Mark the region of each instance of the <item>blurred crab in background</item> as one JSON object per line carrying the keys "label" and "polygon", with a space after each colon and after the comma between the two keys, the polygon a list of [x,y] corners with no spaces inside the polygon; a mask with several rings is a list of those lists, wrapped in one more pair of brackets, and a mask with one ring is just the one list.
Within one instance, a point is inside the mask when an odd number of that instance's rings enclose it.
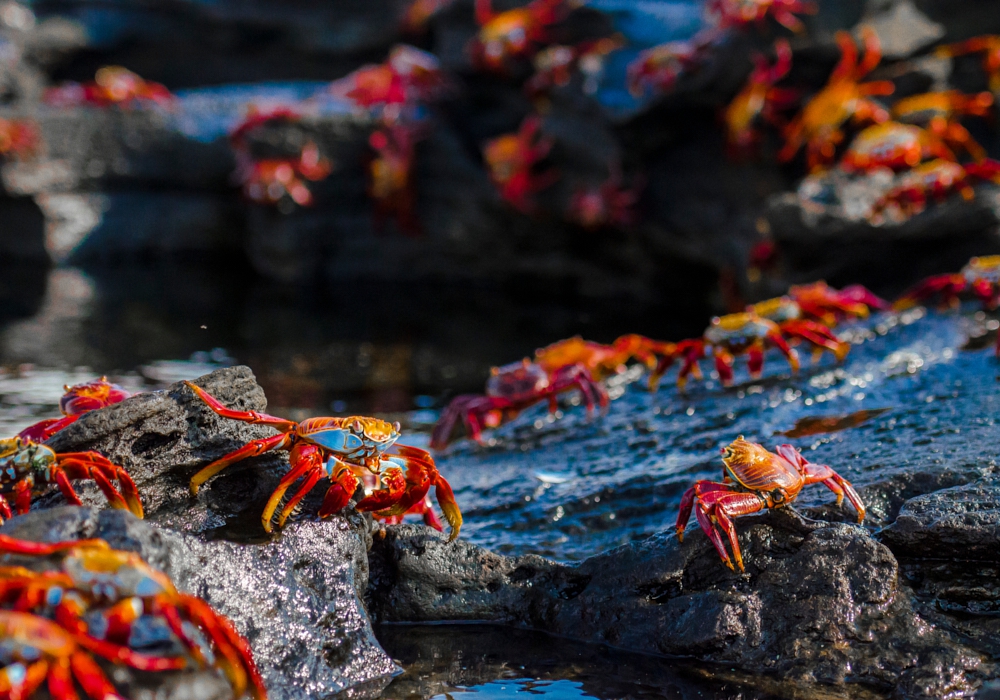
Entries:
{"label": "blurred crab in background", "polygon": [[576,46],[554,45],[541,50],[534,56],[533,63],[535,72],[525,84],[524,89],[529,96],[536,97],[557,87],[565,87],[570,83],[575,72],[579,71],[584,76],[583,89],[584,94],[594,94],[598,88],[598,81],[603,71],[604,61],[609,54],[625,45],[624,39],[618,35],[581,43]]}
{"label": "blurred crab in background", "polygon": [[424,33],[431,19],[440,12],[456,2],[456,0],[413,0],[406,9],[401,24],[401,29],[404,34],[417,35]]}
{"label": "blurred crab in background", "polygon": [[507,74],[515,60],[532,58],[541,47],[552,42],[549,27],[565,19],[578,3],[573,0],[533,0],[525,6],[499,13],[493,12],[491,0],[475,0],[475,17],[480,29],[468,46],[474,64],[478,67],[494,73]]}
{"label": "blurred crab in background", "polygon": [[803,315],[813,319],[831,328],[847,318],[863,319],[868,317],[872,310],[887,310],[892,307],[888,302],[879,297],[862,285],[850,285],[840,290],[832,288],[824,280],[808,284],[791,286],[788,293],[789,297],[797,303]]}
{"label": "blurred crab in background", "polygon": [[698,35],[690,40],[684,41],[671,41],[642,51],[627,67],[627,85],[631,94],[636,97],[641,97],[650,91],[661,94],[669,93],[681,75],[699,64],[705,51],[715,35]]}
{"label": "blurred crab in background", "polygon": [[916,126],[891,121],[866,127],[854,138],[841,160],[841,167],[849,171],[866,171],[881,167],[886,167],[896,171],[914,168],[927,159],[939,158],[947,160],[955,160],[954,154],[949,147],[934,134]]}
{"label": "blurred crab in background", "polygon": [[174,105],[176,98],[166,87],[161,84],[145,80],[135,73],[121,66],[104,66],[96,72],[94,81],[81,84],[77,83],[70,83],[47,89],[44,98],[47,103],[62,106],[73,106],[85,104],[103,107],[115,105],[125,107],[149,104],[170,108]]}
{"label": "blurred crab in background", "polygon": [[722,28],[736,27],[742,28],[750,24],[762,25],[768,16],[795,33],[802,33],[806,27],[794,14],[815,14],[818,10],[817,3],[800,0],[709,0],[706,9],[707,14],[715,19]]}
{"label": "blurred crab in background", "polygon": [[605,182],[595,186],[579,186],[572,194],[565,213],[566,220],[580,225],[587,229],[595,229],[605,226],[631,226],[636,220],[635,207],[639,200],[640,194],[634,189],[623,187],[620,167],[611,167],[611,172]]}
{"label": "blurred crab in background", "polygon": [[393,46],[386,61],[380,64],[364,66],[327,87],[327,93],[347,99],[364,108],[379,106],[398,106],[422,102],[436,98],[444,88],[445,82],[439,59],[432,54],[405,44]]}
{"label": "blurred crab in background", "polygon": [[18,159],[31,157],[35,152],[39,143],[39,136],[37,127],[32,121],[16,119],[0,119],[0,155],[7,157],[13,157]]}
{"label": "blurred crab in background", "polygon": [[289,201],[300,206],[310,206],[315,199],[306,181],[319,182],[329,176],[333,169],[332,163],[321,154],[317,145],[311,139],[304,142],[296,156],[275,158],[259,158],[252,153],[247,138],[252,130],[272,124],[298,123],[300,116],[288,108],[279,108],[269,112],[258,112],[254,110],[231,132],[229,138],[236,154],[237,166],[235,178],[241,185],[244,195],[251,201],[262,204],[281,205]]}
{"label": "blurred crab in background", "polygon": [[939,139],[954,148],[962,148],[975,160],[980,161],[986,158],[986,152],[972,137],[968,130],[958,122],[958,117],[964,115],[983,117],[988,115],[994,101],[993,95],[986,91],[971,96],[953,90],[944,92],[934,92],[916,95],[900,99],[892,107],[892,116],[900,122],[922,126]]}
{"label": "blurred crab in background", "polygon": [[780,161],[790,161],[805,144],[808,170],[814,172],[834,161],[837,148],[845,138],[843,129],[848,122],[858,125],[886,122],[890,112],[869,97],[880,95],[890,95],[894,90],[893,82],[888,81],[858,82],[881,62],[880,44],[876,32],[866,27],[862,33],[865,49],[864,57],[859,62],[858,49],[852,37],[846,32],[837,32],[836,39],[842,54],[825,87],[808,101],[802,110],[785,130],[786,143],[777,156]]}
{"label": "blurred crab in background", "polygon": [[[942,305],[957,308],[960,302],[960,295],[968,291],[981,303],[984,309],[989,310],[997,308],[1000,303],[1000,255],[972,257],[959,273],[936,275],[927,278],[902,295],[892,306],[897,310],[904,310],[937,296]],[[998,338],[998,353],[1000,353],[1000,338]]]}
{"label": "blurred crab in background", "polygon": [[579,336],[559,341],[535,351],[535,362],[550,375],[565,367],[579,365],[585,368],[594,380],[600,380],[606,377],[624,372],[629,362],[635,360],[641,363],[651,370],[656,367],[659,357],[673,354],[677,350],[674,343],[653,340],[637,334],[628,334],[619,337],[608,345],[585,340]]}
{"label": "blurred crab in background", "polygon": [[[266,700],[266,692],[248,644],[231,623],[198,597],[179,593],[167,576],[149,566],[136,553],[112,550],[104,540],[39,543],[0,536],[0,554],[16,558],[13,565],[0,565],[0,636],[17,661],[27,666],[17,674],[0,672],[0,677],[10,682],[9,697],[28,698],[46,679],[53,700],[77,698],[73,688],[74,679],[93,700],[122,697],[94,661],[93,656],[145,672],[159,672],[192,668],[218,668],[230,682],[234,699],[248,695],[255,700]],[[140,619],[161,629],[165,636],[157,643],[155,655],[135,650],[134,626]],[[35,572],[37,563],[47,568]]]}
{"label": "blurred crab in background", "polygon": [[[702,530],[712,543],[724,563],[732,570],[745,570],[741,551],[732,519],[767,509],[787,507],[805,486],[820,482],[835,494],[838,507],[847,498],[857,513],[859,523],[865,519],[866,509],[860,497],[851,484],[828,466],[810,463],[791,445],[779,445],[776,454],[740,436],[723,450],[723,482],[699,480],[682,495],[676,527],[677,537],[681,542],[693,509]],[[723,536],[728,540],[733,556],[731,561]]]}
{"label": "blurred crab in background", "polygon": [[936,159],[920,165],[902,174],[894,187],[879,199],[874,206],[870,219],[874,223],[880,223],[887,211],[894,219],[903,220],[924,211],[929,200],[943,201],[956,192],[969,202],[976,196],[970,180],[974,178],[1000,184],[1000,162],[988,159],[978,163],[961,164],[943,159]]}
{"label": "blurred crab in background", "polygon": [[374,154],[368,165],[368,193],[373,202],[376,228],[381,229],[387,219],[393,218],[402,232],[416,236],[422,232],[416,212],[416,195],[412,175],[416,143],[423,133],[421,126],[397,123],[383,126],[370,134],[369,142]]}
{"label": "blurred crab in background", "polygon": [[559,176],[553,171],[542,174],[535,173],[534,169],[538,162],[546,157],[553,144],[552,139],[540,135],[541,119],[534,115],[525,117],[517,133],[501,135],[486,142],[483,147],[483,156],[492,180],[497,187],[502,198],[521,213],[530,213],[534,208],[533,195],[551,185]]}
{"label": "blurred crab in background", "polygon": [[827,325],[818,321],[807,319],[800,304],[790,296],[784,296],[762,301],[750,306],[748,310],[762,318],[776,323],[781,334],[788,339],[790,345],[804,341],[811,345],[817,358],[824,351],[830,351],[839,362],[846,356],[850,348],[849,344],[839,340]]}
{"label": "blurred crab in background", "polygon": [[107,377],[103,376],[97,380],[77,385],[64,387],[65,393],[61,398],[59,404],[63,417],[41,420],[18,433],[17,437],[34,442],[43,442],[59,431],[71,425],[83,414],[118,403],[131,396],[130,392],[116,384],[107,381]]}
{"label": "blurred crab in background", "polygon": [[452,400],[435,426],[432,434],[431,448],[443,449],[449,442],[460,418],[463,422],[469,435],[474,441],[482,443],[482,427],[493,428],[516,417],[523,410],[542,401],[548,401],[550,413],[558,411],[557,394],[575,389],[580,390],[589,414],[597,404],[603,409],[607,407],[609,399],[603,387],[593,379],[585,367],[579,364],[564,365],[549,373],[541,365],[525,360],[493,369],[487,382],[485,395],[459,395]]}
{"label": "blurred crab in background", "polygon": [[941,57],[952,57],[975,53],[984,53],[982,64],[988,78],[990,90],[995,94],[1000,94],[1000,36],[994,35],[984,35],[953,44],[943,46],[936,48],[936,54]]}
{"label": "blurred crab in background", "polygon": [[798,93],[792,90],[775,87],[776,83],[787,75],[791,68],[792,54],[789,42],[781,38],[774,45],[776,58],[773,65],[769,65],[766,57],[758,54],[753,58],[755,66],[742,90],[736,95],[723,112],[723,119],[726,129],[727,142],[732,155],[752,151],[761,138],[757,126],[763,121],[777,127],[784,125],[777,115],[778,111],[792,106],[798,101]]}

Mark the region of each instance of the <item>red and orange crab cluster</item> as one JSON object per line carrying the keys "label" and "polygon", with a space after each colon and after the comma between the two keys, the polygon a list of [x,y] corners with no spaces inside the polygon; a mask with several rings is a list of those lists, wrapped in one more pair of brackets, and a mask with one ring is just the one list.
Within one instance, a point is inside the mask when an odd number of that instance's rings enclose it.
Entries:
{"label": "red and orange crab cluster", "polygon": [[333,169],[332,163],[321,155],[317,144],[310,140],[305,142],[296,155],[276,157],[272,156],[261,157],[252,151],[248,138],[253,131],[270,126],[298,123],[300,116],[286,107],[269,112],[261,113],[252,111],[230,134],[230,141],[236,154],[237,168],[235,175],[246,198],[255,203],[274,205],[289,201],[300,206],[309,206],[314,202],[313,194],[307,182],[320,182],[330,175]]}
{"label": "red and orange crab cluster", "polygon": [[96,72],[94,81],[85,83],[69,83],[46,90],[45,101],[53,105],[64,106],[91,105],[100,107],[113,106],[130,107],[134,106],[155,105],[169,108],[173,106],[176,98],[166,87],[161,84],[145,80],[133,72],[121,66],[105,66]]}
{"label": "red and orange crab cluster", "polygon": [[379,486],[356,504],[356,509],[389,518],[420,510],[432,485],[445,518],[451,527],[450,541],[458,536],[462,523],[462,516],[449,483],[438,471],[432,456],[424,450],[396,443],[400,434],[399,424],[362,416],[310,418],[300,423],[252,411],[241,411],[230,409],[199,387],[187,381],[188,386],[216,413],[222,417],[270,427],[278,431],[271,437],[254,441],[202,468],[190,481],[192,495],[209,479],[233,463],[274,450],[289,452],[290,469],[271,496],[262,515],[264,530],[271,532],[273,516],[286,492],[301,479],[299,487],[286,502],[278,517],[279,528],[303,499],[321,479],[326,478],[330,483],[319,511],[319,517],[326,517],[345,508],[366,478]]}
{"label": "red and orange crab cluster", "polygon": [[[43,685],[53,700],[78,699],[77,687],[94,700],[122,698],[115,685],[96,660],[152,674],[187,669],[215,669],[224,674],[232,687],[233,697],[266,700],[267,694],[248,644],[231,623],[198,597],[179,593],[169,579],[133,553],[113,550],[103,540],[82,540],[49,544],[20,540],[0,535],[0,638],[3,651],[0,672],[0,697],[24,700],[42,696]],[[133,627],[141,619],[145,627],[157,629],[156,647],[142,646],[142,635],[133,635]]]}
{"label": "red and orange crab cluster", "polygon": [[[864,520],[866,509],[860,497],[850,483],[828,466],[814,464],[806,460],[799,451],[790,445],[780,445],[774,454],[758,444],[739,438],[723,449],[723,478],[721,482],[699,480],[682,495],[676,527],[677,536],[681,541],[693,509],[699,524],[727,567],[745,572],[743,559],[733,523],[734,518],[768,509],[787,507],[798,495],[802,488],[810,484],[821,483],[832,491],[839,506],[846,497],[858,514],[858,523]],[[726,549],[727,540],[732,553],[732,559]]]}

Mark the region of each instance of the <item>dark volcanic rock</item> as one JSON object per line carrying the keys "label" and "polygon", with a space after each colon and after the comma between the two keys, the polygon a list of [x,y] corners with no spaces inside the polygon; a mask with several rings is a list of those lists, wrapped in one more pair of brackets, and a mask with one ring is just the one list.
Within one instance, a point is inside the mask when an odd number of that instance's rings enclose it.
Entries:
{"label": "dark volcanic rock", "polygon": [[[35,512],[11,520],[2,529],[2,534],[38,541],[60,541],[90,537],[104,538],[115,548],[138,552],[152,565],[168,574],[180,590],[201,596],[230,619],[249,640],[271,698],[326,697],[346,690],[354,697],[375,697],[398,670],[376,641],[360,599],[367,580],[366,540],[369,534],[362,518],[335,517],[325,522],[287,528],[280,540],[260,545],[239,545],[222,541],[207,542],[154,527],[124,512],[69,507]],[[200,685],[190,690],[192,698],[224,698],[232,695],[214,674],[193,674]]]}
{"label": "dark volcanic rock", "polygon": [[804,683],[843,683],[849,681],[886,688],[907,697],[938,697],[971,689],[983,660],[978,653],[959,644],[947,634],[929,627],[915,612],[906,589],[898,583],[897,563],[890,551],[858,527],[805,521],[792,514],[778,512],[741,523],[740,538],[747,564],[747,575],[727,572],[703,534],[692,534],[683,546],[666,532],[634,545],[624,546],[568,568],[531,555],[514,559],[488,553],[465,543],[446,545],[440,537],[410,527],[393,530],[374,545],[369,605],[376,618],[389,621],[484,619],[534,627],[558,634],[650,653],[695,656]]}

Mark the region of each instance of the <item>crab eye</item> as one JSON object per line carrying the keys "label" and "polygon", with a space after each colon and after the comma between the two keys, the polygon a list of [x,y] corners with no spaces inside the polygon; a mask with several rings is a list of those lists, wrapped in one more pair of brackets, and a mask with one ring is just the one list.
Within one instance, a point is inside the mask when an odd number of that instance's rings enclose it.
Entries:
{"label": "crab eye", "polygon": [[351,426],[351,430],[356,433],[363,433],[363,426],[359,420],[355,420]]}
{"label": "crab eye", "polygon": [[399,433],[401,430],[401,426],[400,422],[396,421],[397,422],[393,422],[392,427],[394,432]]}

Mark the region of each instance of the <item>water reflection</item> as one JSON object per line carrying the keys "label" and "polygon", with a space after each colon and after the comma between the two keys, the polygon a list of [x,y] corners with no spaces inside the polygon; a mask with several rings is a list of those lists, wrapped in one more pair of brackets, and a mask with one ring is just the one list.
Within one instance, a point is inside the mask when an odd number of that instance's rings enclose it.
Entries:
{"label": "water reflection", "polygon": [[661,698],[673,700],[764,700],[775,697],[748,685],[717,679],[709,668],[700,667],[688,660],[678,661],[629,653],[600,646],[553,638],[538,632],[485,625],[383,626],[376,629],[377,636],[386,651],[407,670],[390,685],[382,696],[385,700],[427,698],[453,698],[460,693],[469,700],[497,700],[535,695],[557,700],[580,698]]}

